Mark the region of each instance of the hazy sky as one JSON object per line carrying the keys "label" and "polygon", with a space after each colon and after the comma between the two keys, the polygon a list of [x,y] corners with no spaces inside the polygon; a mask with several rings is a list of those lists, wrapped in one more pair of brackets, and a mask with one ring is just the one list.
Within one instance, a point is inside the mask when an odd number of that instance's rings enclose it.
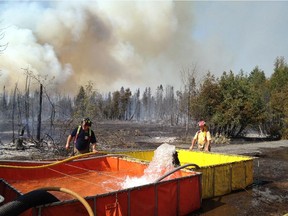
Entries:
{"label": "hazy sky", "polygon": [[182,72],[196,68],[197,73],[201,76],[209,71],[217,77],[221,76],[224,71],[232,71],[237,74],[242,68],[245,73],[249,73],[257,66],[264,71],[268,79],[273,72],[273,65],[276,57],[281,56],[288,60],[288,41],[287,37],[288,9],[288,2],[284,1],[275,2],[263,1],[178,1],[82,1],[0,1],[0,27],[2,34],[0,44],[9,44],[0,56],[0,85],[9,88],[14,88],[16,82],[20,86],[25,82],[24,69],[28,69],[36,75],[43,77],[48,75],[48,79],[55,77],[53,89],[73,93],[77,92],[80,85],[86,85],[89,79],[100,92],[113,91],[129,87],[133,91],[137,88],[151,87],[153,89],[160,85],[171,85],[178,89],[182,86]]}

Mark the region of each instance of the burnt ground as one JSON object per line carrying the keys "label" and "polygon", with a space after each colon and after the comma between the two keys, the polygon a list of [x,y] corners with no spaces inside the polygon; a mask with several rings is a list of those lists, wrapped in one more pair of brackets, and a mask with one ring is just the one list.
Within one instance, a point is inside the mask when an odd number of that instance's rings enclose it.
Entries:
{"label": "burnt ground", "polygon": [[[202,208],[197,212],[190,215],[204,215],[208,216],[217,215],[257,215],[282,216],[288,213],[288,145],[286,141],[286,147],[266,148],[259,148],[257,152],[258,156],[254,161],[254,183],[244,190],[237,191],[230,194],[211,199],[203,200]],[[271,142],[272,146],[275,143]]]}
{"label": "burnt ground", "polygon": [[[237,140],[232,140],[230,144],[213,144],[211,152],[230,154],[238,154],[256,157],[254,160],[254,180],[253,184],[245,189],[241,190],[222,196],[211,199],[206,199],[202,201],[202,208],[190,215],[204,215],[208,216],[221,215],[233,215],[237,216],[247,215],[282,216],[288,213],[288,140],[270,141],[261,140],[254,136],[253,141]],[[128,122],[106,122],[94,125],[94,130],[98,138],[98,149],[105,151],[130,151],[143,149],[144,150],[148,149],[152,150],[164,143],[172,144],[181,149],[188,149],[191,142],[191,138],[194,134],[195,130],[190,128],[187,134],[184,127],[169,126],[145,124],[140,124]],[[24,151],[17,151],[14,144],[4,142],[8,139],[3,139],[7,134],[7,132],[0,131],[0,159],[35,159],[53,157],[46,151],[36,149],[26,144]],[[59,145],[59,149],[64,148],[66,136],[65,136]],[[67,152],[63,156],[70,155]]]}

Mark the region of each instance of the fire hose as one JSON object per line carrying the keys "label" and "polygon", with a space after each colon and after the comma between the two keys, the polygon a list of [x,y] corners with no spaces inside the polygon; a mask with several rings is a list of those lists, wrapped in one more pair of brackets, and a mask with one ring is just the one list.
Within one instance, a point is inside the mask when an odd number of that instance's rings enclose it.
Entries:
{"label": "fire hose", "polygon": [[23,195],[19,197],[15,200],[5,204],[4,205],[0,207],[0,216],[13,216],[18,215],[30,208],[50,203],[59,201],[56,197],[49,193],[48,191],[57,191],[66,193],[71,195],[79,201],[80,201],[87,211],[89,216],[94,216],[94,214],[90,206],[85,199],[76,193],[68,189],[59,187],[44,187],[32,191]]}
{"label": "fire hose", "polygon": [[[57,191],[66,193],[71,195],[78,199],[86,209],[89,215],[90,216],[94,215],[94,214],[90,206],[85,199],[76,193],[66,188],[58,187],[44,187],[32,191],[19,197],[15,200],[11,202],[7,203],[0,207],[0,216],[12,216],[17,215],[26,210],[33,207],[53,202],[60,201],[56,197],[46,191]],[[34,169],[45,168],[67,162],[73,160],[77,158],[93,155],[97,153],[105,154],[107,155],[101,155],[96,157],[99,158],[113,156],[126,156],[122,154],[108,154],[105,152],[91,152],[84,154],[78,155],[59,161],[42,165],[30,166],[25,166],[9,165],[1,164],[0,167],[4,168],[25,169]]]}
{"label": "fire hose", "polygon": [[[42,165],[32,166],[24,166],[10,165],[0,164],[0,168],[7,168],[24,169],[29,169],[44,168],[57,165],[63,163],[74,160],[75,159],[82,157],[84,157],[101,153],[102,154],[106,154],[106,152],[89,152],[91,153],[87,153],[74,156],[70,157],[60,161],[57,161],[55,162]],[[105,157],[109,156],[113,156],[113,154],[111,155],[105,155]]]}
{"label": "fire hose", "polygon": [[86,209],[89,215],[90,216],[94,216],[94,214],[90,206],[85,199],[76,193],[66,188],[58,187],[43,187],[45,188],[40,188],[40,190],[49,191],[57,191],[66,193],[71,195],[80,201],[82,204]]}

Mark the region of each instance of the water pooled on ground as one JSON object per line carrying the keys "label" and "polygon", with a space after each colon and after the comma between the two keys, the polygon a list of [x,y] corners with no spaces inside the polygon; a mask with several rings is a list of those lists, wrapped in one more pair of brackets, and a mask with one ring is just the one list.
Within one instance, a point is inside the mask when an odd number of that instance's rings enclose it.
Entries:
{"label": "water pooled on ground", "polygon": [[154,155],[151,162],[150,162],[148,166],[144,171],[144,175],[140,177],[131,177],[127,176],[125,180],[121,185],[122,189],[129,188],[139,186],[146,184],[152,183],[162,176],[166,173],[174,169],[173,163],[173,159],[172,155],[176,150],[174,145],[170,145],[166,143],[165,143],[161,145],[154,151]]}

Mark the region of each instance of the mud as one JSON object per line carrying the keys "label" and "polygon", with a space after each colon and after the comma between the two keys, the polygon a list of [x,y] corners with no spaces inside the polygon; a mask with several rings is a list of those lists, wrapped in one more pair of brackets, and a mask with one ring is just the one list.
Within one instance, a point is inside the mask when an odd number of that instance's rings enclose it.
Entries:
{"label": "mud", "polygon": [[[230,194],[210,199],[203,200],[201,209],[190,215],[204,215],[208,216],[221,215],[229,215],[277,216],[282,216],[288,213],[288,140],[272,141],[261,141],[254,139],[253,141],[233,140],[233,144],[221,145],[212,145],[212,152],[231,154],[238,154],[251,156],[255,157],[254,164],[254,181],[252,185],[242,190],[237,191]],[[112,122],[107,123],[98,123],[94,129],[99,140],[98,150],[119,151],[130,151],[144,149],[155,149],[163,143],[174,144],[177,148],[188,149],[191,142],[191,138],[194,134],[196,129],[189,129],[187,133],[184,127],[177,127],[158,125],[144,124],[140,124],[128,122]],[[52,157],[47,152],[36,149],[32,146],[25,146],[25,150],[21,151],[16,150],[15,145],[8,143],[1,139],[0,148],[0,159],[37,159],[45,157]],[[62,142],[60,148],[65,146],[65,136]],[[4,137],[2,132],[2,135],[0,130],[0,137]]]}

